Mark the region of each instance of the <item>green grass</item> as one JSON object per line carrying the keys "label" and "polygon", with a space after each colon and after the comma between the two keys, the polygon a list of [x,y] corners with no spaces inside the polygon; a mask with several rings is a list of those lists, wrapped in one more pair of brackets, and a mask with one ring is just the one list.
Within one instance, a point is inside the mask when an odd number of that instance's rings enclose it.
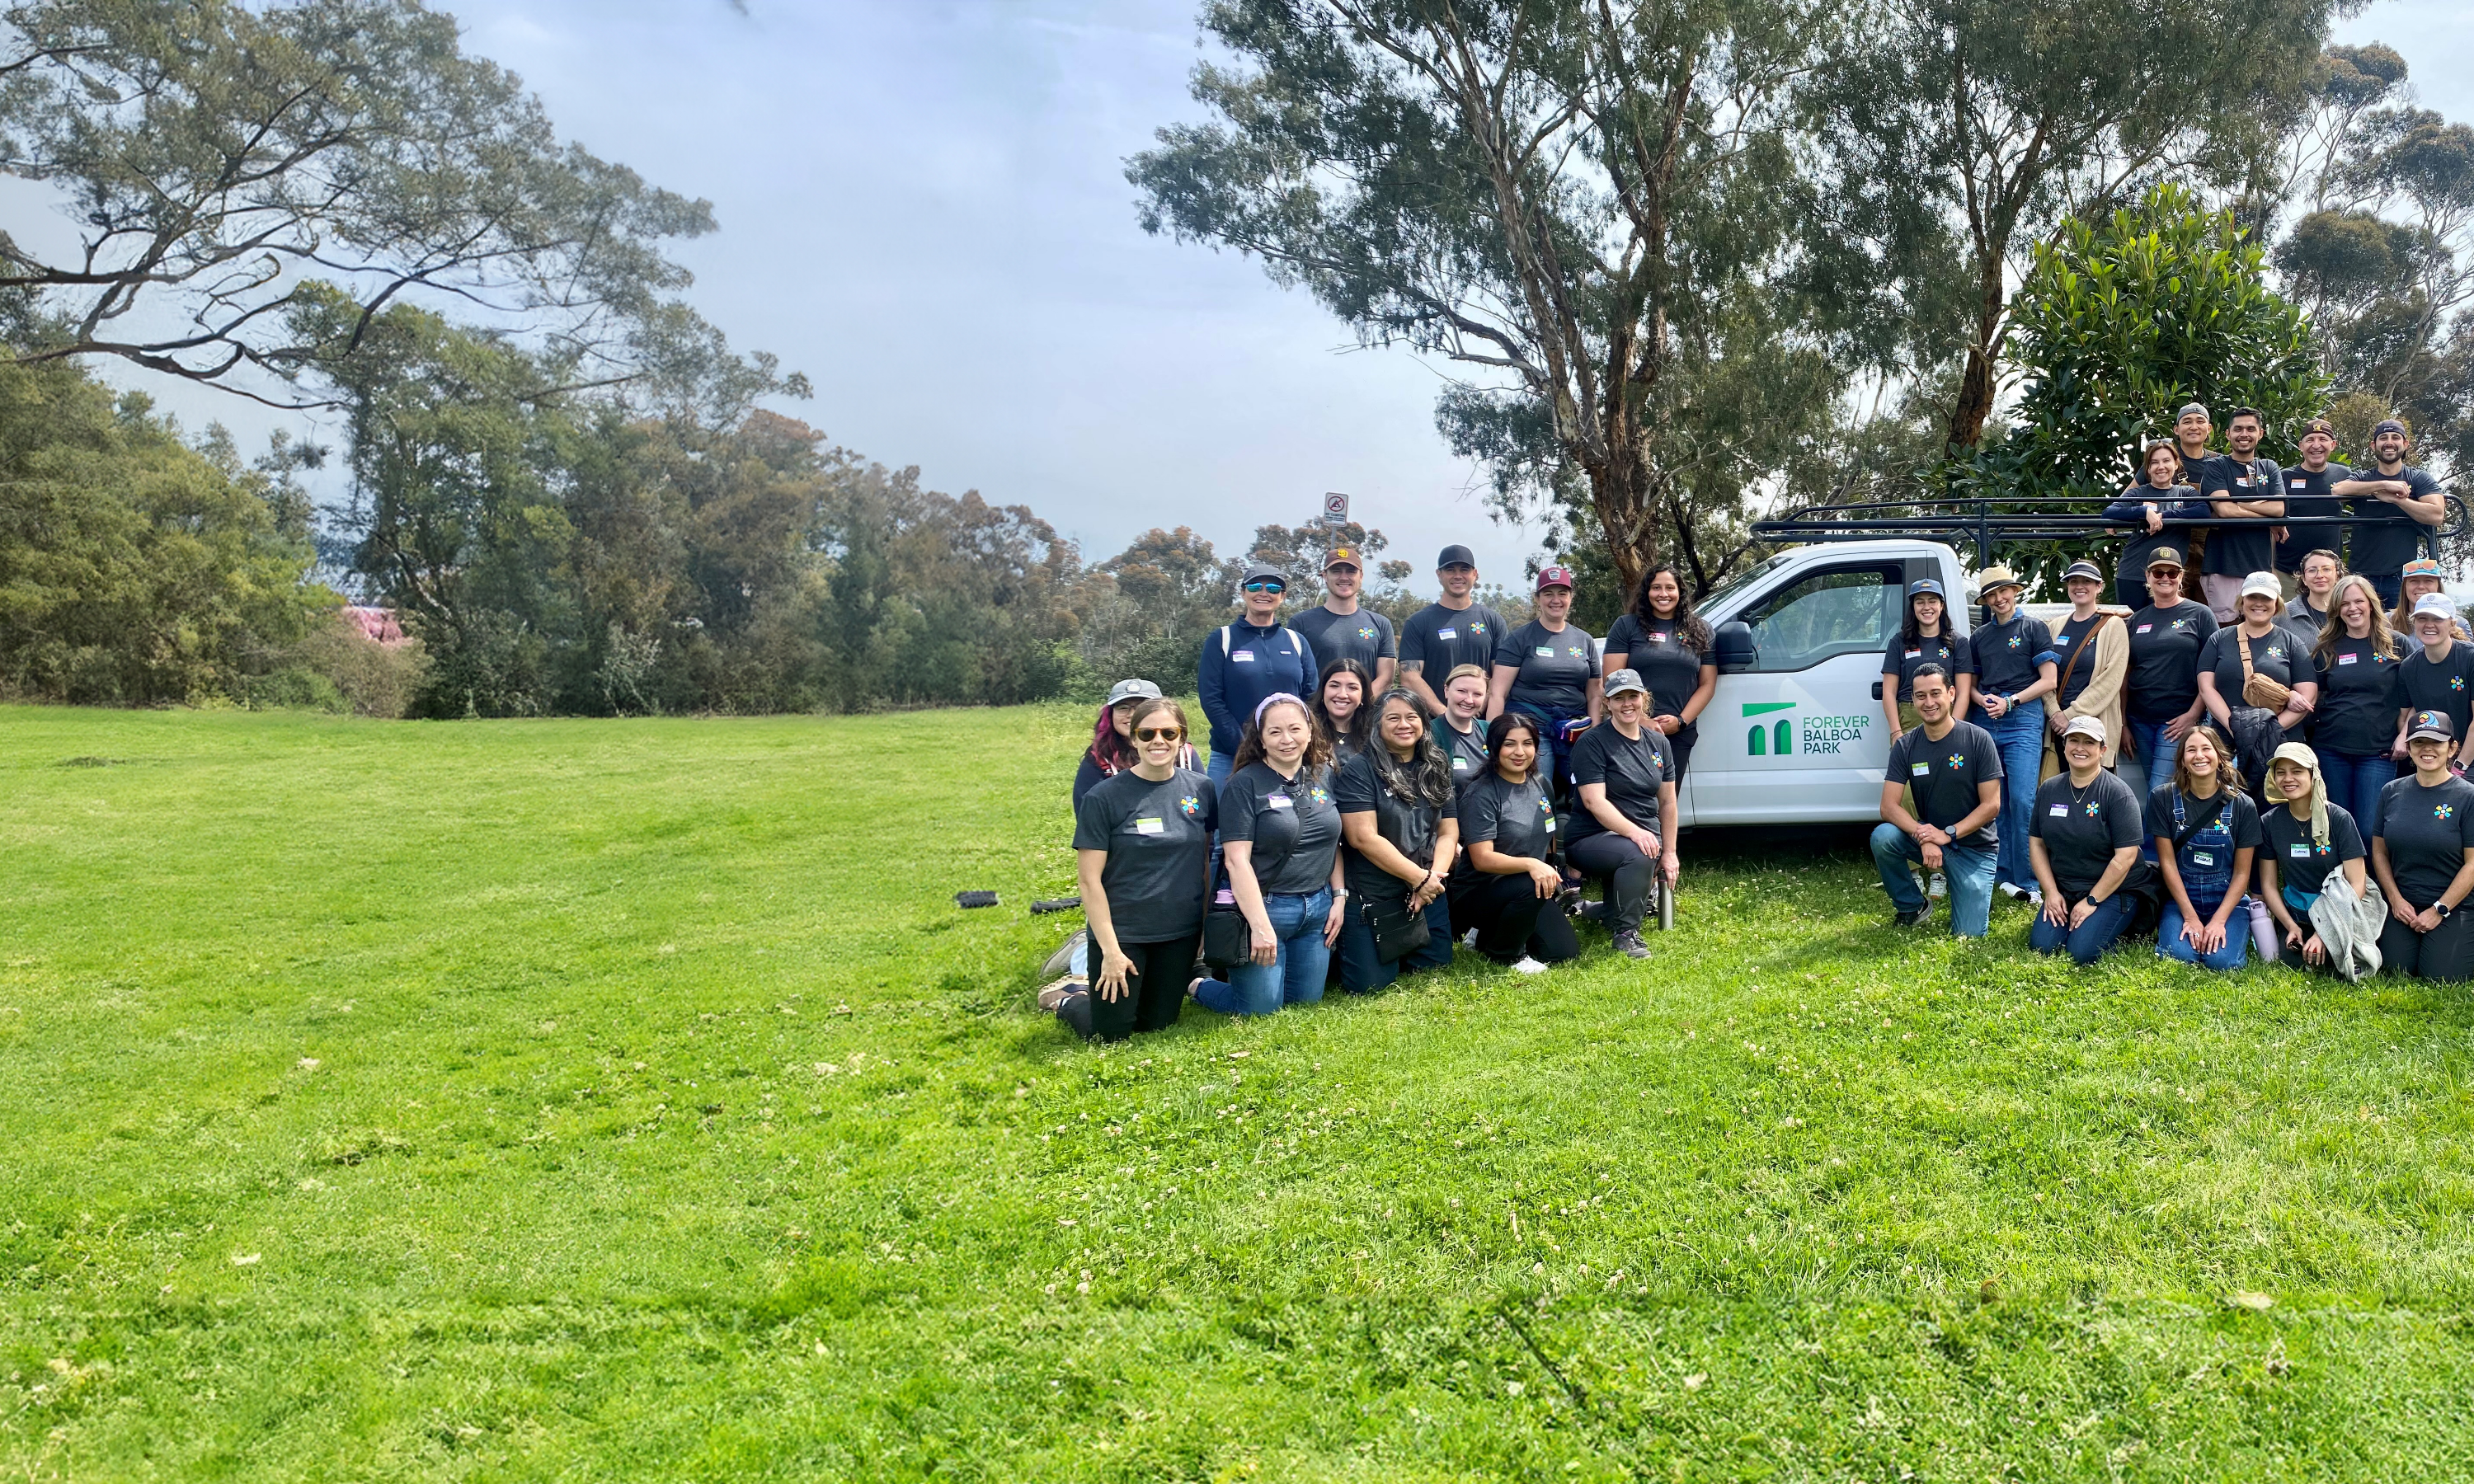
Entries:
{"label": "green grass", "polygon": [[[1680,922],[1646,967],[1592,953],[1540,981],[1462,966],[1391,993],[1236,1024],[1191,1008],[1176,1030],[1104,1051],[1081,1047],[1028,1006],[1031,969],[1071,920],[1028,918],[1028,899],[1071,889],[1066,803],[1079,709],[813,720],[389,724],[288,716],[8,709],[0,724],[0,1474],[30,1479],[1497,1479],[2462,1478],[2474,1466],[2474,1155],[2467,996],[2392,981],[2360,989],[2268,969],[2215,978],[2129,952],[2082,974],[2025,951],[2025,909],[2001,908],[1989,946],[1897,933],[1855,856],[1687,841]],[[986,886],[1006,906],[963,914],[950,893]]]}

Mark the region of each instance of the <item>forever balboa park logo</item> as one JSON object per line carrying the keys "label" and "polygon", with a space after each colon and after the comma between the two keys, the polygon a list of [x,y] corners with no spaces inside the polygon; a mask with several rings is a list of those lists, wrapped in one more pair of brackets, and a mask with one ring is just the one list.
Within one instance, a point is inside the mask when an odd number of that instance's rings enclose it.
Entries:
{"label": "forever balboa park logo", "polygon": [[[1836,754],[1847,745],[1861,740],[1873,716],[1860,715],[1780,717],[1772,723],[1753,722],[1747,733],[1747,752],[1750,756],[1790,756],[1800,752],[1807,755]],[[1795,709],[1799,702],[1745,703],[1742,715],[1749,719]],[[1801,722],[1801,747],[1799,749],[1797,723]]]}

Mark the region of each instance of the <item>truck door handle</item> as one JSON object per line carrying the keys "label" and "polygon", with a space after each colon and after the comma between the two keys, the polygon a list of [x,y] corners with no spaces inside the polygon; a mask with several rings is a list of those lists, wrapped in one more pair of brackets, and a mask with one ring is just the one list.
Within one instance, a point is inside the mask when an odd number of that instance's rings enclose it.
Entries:
{"label": "truck door handle", "polygon": [[1877,679],[1871,684],[1871,698],[1877,702],[1882,700],[1883,690],[1882,682]]}

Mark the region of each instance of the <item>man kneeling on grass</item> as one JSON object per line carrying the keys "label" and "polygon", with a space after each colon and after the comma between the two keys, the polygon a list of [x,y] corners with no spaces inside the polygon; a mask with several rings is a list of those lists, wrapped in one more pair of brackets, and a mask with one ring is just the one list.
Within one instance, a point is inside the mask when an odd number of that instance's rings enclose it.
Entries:
{"label": "man kneeling on grass", "polygon": [[[1918,924],[1929,915],[1929,902],[1911,874],[1914,862],[1947,876],[1953,933],[1965,938],[1986,934],[1999,848],[1994,823],[1999,813],[2003,772],[1999,748],[1983,730],[1954,718],[1952,709],[1955,692],[1948,673],[1929,663],[1915,671],[1910,698],[1922,724],[1903,734],[1892,748],[1880,803],[1881,824],[1871,836],[1872,853],[1902,927]],[[1902,796],[1912,793],[1913,813]]]}

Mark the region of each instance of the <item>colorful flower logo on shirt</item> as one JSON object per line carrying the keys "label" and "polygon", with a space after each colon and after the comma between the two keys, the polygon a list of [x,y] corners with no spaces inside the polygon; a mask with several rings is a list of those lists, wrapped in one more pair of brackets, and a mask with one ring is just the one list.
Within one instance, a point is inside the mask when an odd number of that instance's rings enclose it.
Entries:
{"label": "colorful flower logo on shirt", "polygon": [[1187,817],[1193,817],[1199,814],[1201,802],[1197,796],[1188,795],[1181,797],[1178,809]]}
{"label": "colorful flower logo on shirt", "polygon": [[2452,817],[2455,806],[2445,803],[2435,805],[2435,817],[2444,821]]}

